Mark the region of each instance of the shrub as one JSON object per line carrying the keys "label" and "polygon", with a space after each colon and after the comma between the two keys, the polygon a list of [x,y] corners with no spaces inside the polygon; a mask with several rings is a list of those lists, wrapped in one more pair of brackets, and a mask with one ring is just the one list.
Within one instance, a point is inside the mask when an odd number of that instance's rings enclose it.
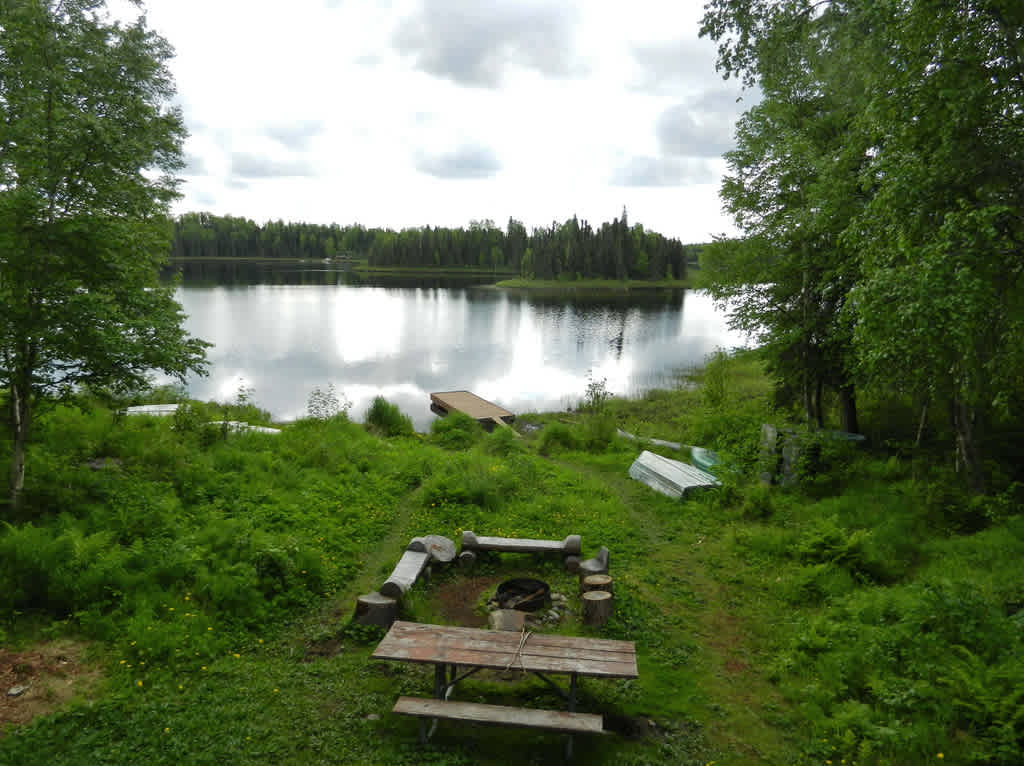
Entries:
{"label": "shrub", "polygon": [[541,433],[538,442],[538,450],[541,454],[546,456],[561,451],[578,449],[578,440],[571,430],[566,425],[559,423],[553,423],[546,426]]}
{"label": "shrub", "polygon": [[582,433],[582,445],[587,451],[596,453],[606,451],[617,439],[616,420],[610,414],[599,413],[586,418],[583,424]]}
{"label": "shrub", "polygon": [[504,457],[524,452],[526,448],[524,441],[512,428],[496,428],[484,438],[483,450],[488,454]]}
{"label": "shrub", "polygon": [[309,417],[318,420],[328,420],[339,415],[346,417],[352,404],[343,393],[339,395],[336,391],[332,383],[328,383],[325,390],[318,386],[314,387],[308,398],[307,411]]}
{"label": "shrub", "polygon": [[[467,449],[477,442],[483,435],[483,429],[477,421],[467,414],[460,412],[453,412],[446,416],[435,419],[431,425],[431,441],[446,449],[453,450],[462,450]],[[509,430],[503,428],[497,430]]]}
{"label": "shrub", "polygon": [[598,380],[592,377],[592,372],[588,374],[588,383],[585,390],[584,397],[577,409],[593,413],[599,413],[603,411],[606,403],[613,395],[607,390],[607,379],[605,378]]}
{"label": "shrub", "polygon": [[373,401],[366,414],[365,421],[368,426],[385,436],[389,437],[407,435],[411,435],[414,431],[411,419],[407,415],[403,414],[399,408],[382,397],[378,396]]}

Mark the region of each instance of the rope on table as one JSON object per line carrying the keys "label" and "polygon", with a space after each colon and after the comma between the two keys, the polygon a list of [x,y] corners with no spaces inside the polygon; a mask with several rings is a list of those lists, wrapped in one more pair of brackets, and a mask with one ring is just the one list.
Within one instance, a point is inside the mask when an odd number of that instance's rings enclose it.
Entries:
{"label": "rope on table", "polygon": [[527,641],[532,634],[532,631],[527,631],[524,625],[521,636],[517,649],[508,663],[505,668],[506,671],[510,670],[518,657],[520,665],[523,672],[526,672],[522,657],[522,651],[525,646]]}

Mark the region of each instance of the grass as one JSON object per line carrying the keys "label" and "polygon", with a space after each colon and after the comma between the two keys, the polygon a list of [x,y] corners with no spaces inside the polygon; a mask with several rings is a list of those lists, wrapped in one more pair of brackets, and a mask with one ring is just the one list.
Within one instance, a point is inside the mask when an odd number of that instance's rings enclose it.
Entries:
{"label": "grass", "polygon": [[[527,763],[562,763],[562,738],[540,732],[442,726],[431,746],[416,746],[416,723],[387,713],[399,694],[429,694],[431,669],[369,660],[377,633],[349,623],[356,596],[382,584],[411,537],[434,532],[457,540],[461,532],[556,539],[581,533],[586,556],[607,544],[616,588],[616,612],[605,629],[585,629],[572,611],[558,630],[636,641],[641,677],[634,681],[583,681],[580,710],[605,712],[621,735],[576,742],[580,761],[622,764],[1018,763],[1024,729],[1021,608],[1024,598],[1024,518],[996,502],[980,508],[947,477],[886,450],[836,453],[789,488],[752,485],[760,423],[782,421],[757,354],[719,355],[672,391],[653,392],[637,400],[590,398],[581,412],[521,416],[543,428],[520,439],[505,428],[486,435],[471,421],[441,420],[427,437],[385,428],[401,419],[389,406],[373,434],[342,416],[287,425],[279,436],[222,433],[202,425],[224,409],[195,407],[193,419],[118,418],[98,404],[56,408],[45,416],[29,457],[29,511],[0,532],[0,641],[18,647],[61,635],[88,641],[104,681],[77,703],[0,734],[0,762],[63,764],[92,763],[506,763],[511,747]],[[479,609],[487,584],[516,575],[541,576],[575,600],[574,578],[543,557],[505,555],[482,560],[472,580],[455,568],[416,585],[402,605],[406,619],[446,622]],[[641,446],[615,437],[616,426],[640,435],[715,448],[724,457],[723,489],[679,504],[628,478],[627,469]],[[460,698],[550,707],[561,703],[543,684],[483,675],[463,682]]]}

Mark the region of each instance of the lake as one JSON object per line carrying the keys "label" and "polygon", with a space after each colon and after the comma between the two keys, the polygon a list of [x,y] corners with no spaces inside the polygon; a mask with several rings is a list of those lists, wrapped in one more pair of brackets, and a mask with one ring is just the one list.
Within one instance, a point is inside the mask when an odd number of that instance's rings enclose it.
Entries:
{"label": "lake", "polygon": [[241,386],[251,387],[255,403],[282,421],[304,416],[311,390],[331,384],[352,403],[350,417],[360,421],[373,398],[381,394],[411,416],[417,429],[426,431],[435,416],[429,409],[429,392],[467,389],[516,413],[567,408],[580,400],[590,379],[605,379],[608,390],[617,395],[634,395],[652,388],[674,386],[679,371],[696,365],[717,348],[742,345],[745,337],[728,329],[724,315],[703,292],[687,290],[659,290],[558,294],[503,290],[488,285],[489,278],[360,277],[325,263],[176,263],[183,273],[177,296],[187,315],[187,332],[215,344],[208,352],[211,375],[187,380],[189,395],[197,399],[233,400]]}

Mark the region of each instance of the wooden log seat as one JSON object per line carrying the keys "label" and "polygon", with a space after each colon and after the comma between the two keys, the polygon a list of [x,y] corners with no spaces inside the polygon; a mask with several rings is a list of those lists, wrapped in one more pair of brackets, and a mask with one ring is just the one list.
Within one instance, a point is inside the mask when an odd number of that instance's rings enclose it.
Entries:
{"label": "wooden log seat", "polygon": [[389,578],[379,589],[380,594],[387,597],[398,599],[415,583],[431,557],[430,553],[423,551],[411,551],[407,550],[403,554]]}
{"label": "wooden log seat", "polygon": [[581,551],[581,537],[577,535],[569,535],[564,540],[558,541],[517,538],[478,536],[472,531],[467,530],[462,533],[462,551],[489,551],[523,553],[553,553],[565,556],[578,556]]}
{"label": "wooden log seat", "polygon": [[610,553],[607,547],[602,546],[595,557],[581,562],[578,570],[581,583],[587,576],[597,574],[607,574],[609,570],[609,565]]}
{"label": "wooden log seat", "polygon": [[377,625],[388,629],[397,618],[398,614],[397,599],[381,595],[378,591],[358,596],[354,617],[356,623],[366,625]]}
{"label": "wooden log seat", "polygon": [[583,624],[592,627],[601,627],[605,625],[611,616],[613,601],[613,595],[606,591],[595,590],[582,593],[583,609]]}

